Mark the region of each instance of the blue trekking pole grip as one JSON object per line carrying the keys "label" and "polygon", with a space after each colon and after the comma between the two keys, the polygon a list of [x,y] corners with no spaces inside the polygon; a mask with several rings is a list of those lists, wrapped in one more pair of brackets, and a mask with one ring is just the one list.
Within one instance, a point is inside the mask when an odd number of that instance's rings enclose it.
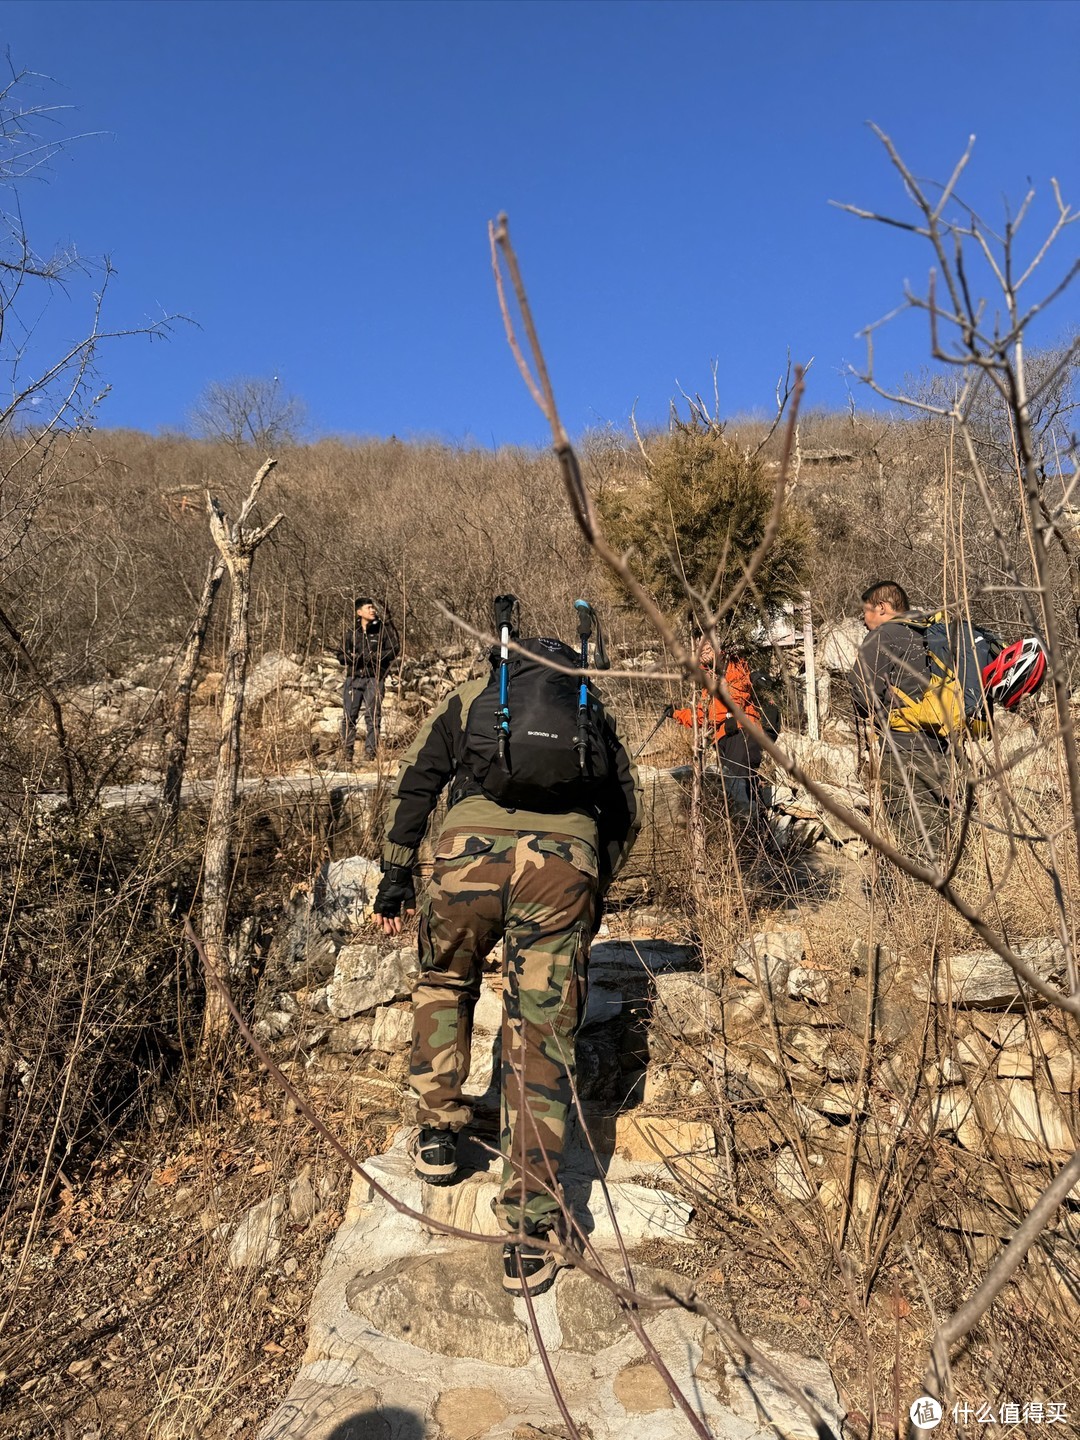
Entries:
{"label": "blue trekking pole grip", "polygon": [[507,764],[507,749],[510,736],[510,714],[508,704],[508,642],[513,625],[513,615],[517,601],[514,595],[501,595],[494,598],[494,608],[495,622],[500,636],[500,667],[499,704],[496,714],[496,731],[498,735],[498,752],[500,763]]}
{"label": "blue trekking pole grip", "polygon": [[580,662],[583,673],[579,693],[578,731],[575,744],[578,753],[579,767],[584,774],[586,768],[586,758],[588,742],[588,714],[589,704],[588,681],[584,672],[588,667],[588,649],[593,627],[594,614],[591,606],[587,601],[578,599],[574,602],[578,615],[578,627],[580,642]]}

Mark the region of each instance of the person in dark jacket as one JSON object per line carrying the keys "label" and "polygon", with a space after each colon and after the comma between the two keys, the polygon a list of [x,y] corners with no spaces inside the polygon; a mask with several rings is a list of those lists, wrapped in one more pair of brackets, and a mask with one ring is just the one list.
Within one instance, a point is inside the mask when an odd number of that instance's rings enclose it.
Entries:
{"label": "person in dark jacket", "polygon": [[[575,1035],[583,1014],[589,946],[598,924],[605,892],[627,857],[641,825],[642,806],[635,768],[606,709],[598,717],[598,737],[608,753],[607,777],[595,788],[582,781],[580,803],[561,801],[558,813],[503,807],[482,790],[461,759],[469,713],[489,682],[479,678],[458,688],[430,715],[401,764],[390,801],[383,857],[383,877],[374,906],[376,922],[387,935],[401,933],[401,915],[416,908],[412,867],[439,794],[449,785],[449,807],[434,845],[434,867],[421,909],[419,936],[420,974],[413,995],[414,1026],[410,1068],[420,1130],[414,1156],[417,1174],[428,1183],[449,1184],[457,1173],[457,1134],[472,1118],[463,1090],[469,1071],[473,1011],[480,993],[482,961],[503,939],[504,1003],[501,1068],[503,1169],[496,1214],[511,1238],[504,1248],[504,1287],[513,1294],[540,1294],[554,1282],[557,1265],[552,1252],[528,1243],[557,1232],[560,1213],[557,1178],[572,1095]],[[563,663],[574,663],[574,652],[552,641]]]}
{"label": "person in dark jacket", "polygon": [[379,618],[373,599],[359,596],[355,601],[353,623],[346,627],[338,657],[345,666],[343,697],[342,753],[346,761],[352,761],[356,737],[357,721],[362,708],[365,720],[365,760],[371,761],[375,759],[378,744],[382,702],[386,675],[400,653],[400,641],[390,616]]}
{"label": "person in dark jacket", "polygon": [[949,814],[952,786],[949,738],[936,729],[909,719],[910,697],[922,696],[928,681],[926,643],[920,631],[905,622],[911,607],[906,591],[895,581],[874,581],[862,595],[864,624],[869,632],[861,645],[851,675],[851,694],[857,718],[869,722],[879,741],[878,775],[884,807],[904,849],[922,852],[928,839],[933,853],[941,849]]}

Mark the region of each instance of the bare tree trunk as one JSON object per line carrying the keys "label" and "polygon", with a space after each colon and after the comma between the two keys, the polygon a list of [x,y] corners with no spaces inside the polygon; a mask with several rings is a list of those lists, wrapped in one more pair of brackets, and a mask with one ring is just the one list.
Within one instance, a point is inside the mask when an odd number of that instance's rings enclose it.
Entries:
{"label": "bare tree trunk", "polygon": [[[230,578],[229,632],[222,697],[221,737],[204,854],[202,923],[206,965],[209,971],[200,1050],[201,1056],[220,1049],[229,1023],[229,1011],[214,977],[220,977],[230,989],[235,988],[228,943],[228,904],[231,879],[233,830],[241,755],[241,730],[249,644],[248,618],[251,574],[255,550],[284,517],[279,513],[263,528],[245,532],[243,525],[257,497],[261,484],[276,462],[268,459],[258,472],[236,523],[229,527],[220,506],[207,494],[211,533]],[[242,947],[238,947],[236,969],[242,964]]]}
{"label": "bare tree trunk", "polygon": [[59,752],[63,774],[65,793],[70,808],[74,813],[78,808],[74,777],[73,758],[66,732],[62,708],[56,693],[31,654],[17,628],[4,611],[0,607],[0,626],[6,634],[12,647],[27,669],[42,695],[49,709],[54,734]]}
{"label": "bare tree trunk", "polygon": [[165,738],[165,772],[163,786],[163,799],[166,811],[166,826],[170,829],[175,826],[179,813],[181,792],[189,735],[191,696],[195,677],[216,596],[226,569],[225,559],[220,556],[210,562],[197,610],[179,668],[172,711]]}

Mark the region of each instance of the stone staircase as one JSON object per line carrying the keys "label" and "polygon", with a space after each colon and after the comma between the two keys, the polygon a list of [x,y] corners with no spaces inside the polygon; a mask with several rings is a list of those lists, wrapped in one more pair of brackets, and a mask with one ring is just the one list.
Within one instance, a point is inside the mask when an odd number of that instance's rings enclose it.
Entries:
{"label": "stone staircase", "polygon": [[[407,1151],[412,1130],[400,1129],[387,1152],[364,1163],[367,1178],[355,1175],[344,1220],[331,1245],[311,1307],[306,1355],[290,1393],[260,1431],[260,1440],[474,1440],[497,1436],[531,1440],[568,1434],[546,1374],[541,1344],[579,1432],[591,1440],[666,1440],[692,1431],[618,1301],[598,1280],[578,1269],[563,1270],[551,1292],[534,1300],[535,1328],[524,1299],[514,1299],[501,1289],[501,1238],[491,1206],[498,1184],[497,1095],[490,1084],[501,1008],[497,983],[487,982],[477,1010],[471,1080],[476,1119],[461,1144],[462,1176],[452,1187],[434,1188],[417,1180]],[[565,1197],[593,1264],[625,1283],[624,1248],[642,1294],[686,1291],[684,1279],[635,1259],[643,1242],[693,1243],[693,1210],[671,1185],[671,1170],[658,1156],[670,1148],[681,1165],[694,1164],[699,1184],[716,1170],[709,1136],[695,1156],[693,1126],[627,1112],[648,1081],[641,1033],[645,997],[660,976],[676,976],[696,964],[689,947],[657,941],[608,940],[594,946],[588,1011],[579,1039],[581,1113],[568,1140],[562,1175]],[[716,1440],[815,1440],[819,1434],[804,1411],[764,1373],[725,1353],[703,1319],[688,1311],[672,1308],[640,1315],[639,1322],[692,1409]],[[804,1390],[833,1433],[839,1436],[843,1418],[829,1368],[822,1361],[775,1353],[771,1358]],[[423,1220],[454,1226],[477,1239],[435,1233]]]}

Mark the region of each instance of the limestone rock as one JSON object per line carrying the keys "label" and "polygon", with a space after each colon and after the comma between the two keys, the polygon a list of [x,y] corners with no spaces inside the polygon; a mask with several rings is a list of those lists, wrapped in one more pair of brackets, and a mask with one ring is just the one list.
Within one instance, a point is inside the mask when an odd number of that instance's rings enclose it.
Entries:
{"label": "limestone rock", "polygon": [[273,943],[273,953],[288,988],[316,985],[333,975],[342,946],[367,920],[380,874],[378,865],[359,855],[325,864],[311,882],[295,889],[286,917]]}
{"label": "limestone rock", "polygon": [[257,1037],[264,1042],[278,1039],[287,1032],[294,1018],[291,1013],[281,1010],[269,1010],[255,1023],[254,1032]]}
{"label": "limestone rock", "polygon": [[408,1049],[411,1043],[412,1033],[412,1013],[410,1008],[399,1008],[386,1006],[376,1010],[373,1017],[372,1040],[372,1049],[389,1052],[400,1052]]}
{"label": "limestone rock", "polygon": [[1080,1093],[1080,1057],[1074,1052],[1064,1050],[1050,1056],[1048,1062],[1051,1078],[1056,1089],[1064,1094],[1073,1095]]}
{"label": "limestone rock", "polygon": [[234,1271],[272,1263],[281,1252],[281,1221],[285,1208],[285,1199],[281,1194],[275,1194],[252,1208],[239,1222],[229,1243],[228,1264]]}
{"label": "limestone rock", "polygon": [[1048,1158],[1065,1159],[1076,1147],[1058,1095],[1036,1087],[1030,1080],[1018,1079],[1000,1082],[986,1081],[979,1087],[979,1101],[990,1133],[985,1131],[969,1094],[965,1090],[945,1089],[934,1099],[929,1122],[938,1133],[952,1133],[964,1148],[977,1154],[994,1153],[1000,1158],[1040,1162]]}
{"label": "limestone rock", "polygon": [[246,682],[245,699],[248,705],[255,706],[275,692],[287,688],[298,688],[304,673],[298,664],[279,652],[266,652],[249,671]]}
{"label": "limestone rock", "polygon": [[801,930],[758,932],[749,940],[741,942],[736,946],[734,962],[735,973],[745,979],[761,983],[767,994],[775,994],[785,988],[791,968],[800,964],[805,952],[805,936]]}
{"label": "limestone rock", "polygon": [[816,1192],[816,1187],[809,1181],[804,1173],[794,1149],[789,1145],[784,1145],[776,1153],[773,1159],[775,1187],[780,1193],[796,1200],[809,1200]]}
{"label": "limestone rock", "polygon": [[674,1407],[674,1401],[668,1387],[656,1369],[648,1361],[624,1366],[615,1376],[612,1383],[614,1394],[627,1413],[631,1415],[645,1414]]}
{"label": "limestone rock", "polygon": [[651,1064],[645,1074],[642,1101],[646,1107],[653,1108],[665,1104],[683,1103],[696,1079],[690,1070],[677,1066],[667,1068]]}
{"label": "limestone rock", "polygon": [[502,983],[501,978],[494,984],[484,983],[473,1016],[473,1031],[492,1036],[500,1032],[503,1012],[502,993]]}
{"label": "limestone rock", "polygon": [[[580,1271],[572,1270],[559,1276],[555,1291],[555,1303],[561,1331],[563,1348],[581,1354],[594,1355],[616,1343],[628,1332],[627,1318],[611,1292]],[[635,1269],[635,1281],[641,1282]]]}
{"label": "limestone rock", "polygon": [[817,1005],[826,1005],[830,998],[830,976],[827,971],[803,964],[794,964],[787,975],[787,992],[791,999],[808,1001]]}
{"label": "limestone rock", "polygon": [[338,955],[334,976],[328,989],[327,1002],[330,1013],[337,1019],[346,1019],[392,1001],[410,997],[418,971],[418,960],[412,948],[398,945],[388,949],[376,942],[346,945]]}
{"label": "limestone rock", "polygon": [[627,1159],[649,1163],[656,1163],[668,1159],[715,1154],[716,1146],[715,1134],[710,1124],[664,1116],[652,1116],[630,1112],[619,1116],[616,1125],[616,1150]]}
{"label": "limestone rock", "polygon": [[491,1387],[468,1386],[445,1390],[437,1400],[434,1410],[434,1418],[446,1440],[477,1440],[506,1418],[509,1412],[505,1403]]}
{"label": "limestone rock", "polygon": [[758,1027],[765,1016],[766,1001],[756,985],[731,985],[724,988],[723,1034],[728,1037],[735,1037]]}
{"label": "limestone rock", "polygon": [[340,1023],[332,1027],[328,1032],[328,1049],[335,1054],[355,1054],[372,1047],[373,1020],[370,1016]]}
{"label": "limestone rock", "polygon": [[349,1310],[365,1319],[377,1333],[444,1356],[470,1358],[501,1366],[518,1367],[527,1363],[530,1350],[527,1327],[515,1317],[513,1298],[502,1289],[501,1247],[486,1244],[455,1252],[442,1252],[402,1259],[374,1275],[359,1277],[347,1287]]}
{"label": "limestone rock", "polygon": [[858,1098],[856,1091],[856,1080],[846,1081],[831,1081],[817,1086],[809,1087],[799,1083],[794,1087],[798,1096],[806,1106],[823,1114],[845,1119],[850,1118],[853,1108],[857,1110]]}
{"label": "limestone rock", "polygon": [[862,625],[857,619],[846,618],[825,625],[818,631],[815,652],[818,665],[821,669],[846,675],[853,667],[864,632]]}
{"label": "limestone rock", "polygon": [[330,1385],[302,1376],[293,1387],[288,1399],[278,1409],[260,1432],[260,1440],[391,1440],[390,1422],[379,1413],[381,1409],[380,1396],[375,1390],[347,1385]]}
{"label": "limestone rock", "polygon": [[[996,1009],[1019,1004],[1019,982],[1011,966],[991,950],[956,954],[938,964],[933,998],[939,1003],[952,1003],[958,1006]],[[1054,936],[1024,941],[1016,947],[1017,953],[1045,980],[1059,979],[1064,973],[1065,961],[1062,946]],[[917,999],[926,1000],[931,994],[930,976],[924,975],[916,978],[913,991]]]}
{"label": "limestone rock", "polygon": [[380,863],[360,855],[346,857],[328,863],[323,869],[316,885],[316,908],[325,925],[347,934],[360,929],[371,915],[371,907],[382,875]]}
{"label": "limestone rock", "polygon": [[785,1047],[798,1062],[811,1066],[821,1071],[831,1079],[843,1080],[852,1078],[859,1073],[859,1059],[852,1046],[852,1039],[846,1035],[841,1035],[822,1027],[805,1026],[796,1028],[785,1035]]}
{"label": "limestone rock", "polygon": [[700,964],[700,953],[693,946],[660,940],[607,940],[591,946],[589,963],[590,975],[601,983],[610,984],[616,976],[642,979],[692,969]]}
{"label": "limestone rock", "polygon": [[[785,1440],[819,1440],[820,1433],[806,1413],[787,1392],[752,1364],[738,1364],[730,1360],[725,1367],[730,1407],[740,1417],[769,1427],[766,1433],[782,1435]],[[829,1367],[824,1361],[773,1351],[762,1345],[762,1351],[777,1367],[809,1400],[836,1436],[841,1434],[844,1415]]]}
{"label": "limestone rock", "polygon": [[706,1054],[715,1075],[722,1080],[727,1094],[735,1101],[758,1100],[778,1094],[785,1087],[774,1053],[763,1045],[756,1045],[745,1050],[729,1047],[713,1047]]}
{"label": "limestone rock", "polygon": [[1028,1033],[1026,1017],[1022,1014],[1009,1013],[1001,1014],[984,1014],[976,1011],[971,1014],[971,1022],[979,1034],[999,1049],[1017,1048],[1028,1044]]}
{"label": "limestone rock", "polygon": [[656,977],[656,996],[653,1013],[653,1028],[674,1040],[691,1042],[710,1038],[723,1032],[724,1005],[719,996],[705,986],[700,976],[692,974],[670,974]]}

